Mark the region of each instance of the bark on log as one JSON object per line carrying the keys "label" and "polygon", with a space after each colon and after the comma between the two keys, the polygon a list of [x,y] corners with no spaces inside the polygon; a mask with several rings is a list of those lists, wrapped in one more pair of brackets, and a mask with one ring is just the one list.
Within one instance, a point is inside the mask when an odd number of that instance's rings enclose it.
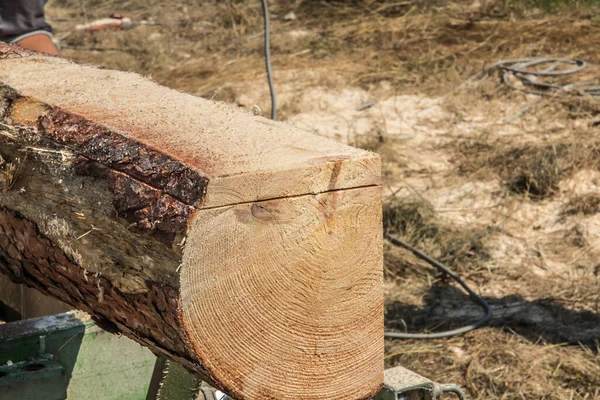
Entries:
{"label": "bark on log", "polygon": [[19,281],[92,314],[105,328],[125,334],[159,354],[170,357],[239,399],[364,399],[376,393],[383,383],[383,319],[380,178],[378,156],[320,138],[221,104],[176,92],[133,74],[90,67],[0,44],[0,271]]}

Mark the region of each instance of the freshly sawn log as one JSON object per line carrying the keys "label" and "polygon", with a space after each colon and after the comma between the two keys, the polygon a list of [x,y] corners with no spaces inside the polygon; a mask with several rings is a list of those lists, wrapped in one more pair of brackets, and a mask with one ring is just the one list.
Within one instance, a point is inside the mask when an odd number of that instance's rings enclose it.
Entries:
{"label": "freshly sawn log", "polygon": [[375,154],[345,146],[228,106],[170,90],[138,75],[90,67],[0,44],[0,272],[89,313],[105,328],[129,336],[156,353],[170,357],[238,399],[365,399],[375,394],[383,383],[383,325],[380,161]]}

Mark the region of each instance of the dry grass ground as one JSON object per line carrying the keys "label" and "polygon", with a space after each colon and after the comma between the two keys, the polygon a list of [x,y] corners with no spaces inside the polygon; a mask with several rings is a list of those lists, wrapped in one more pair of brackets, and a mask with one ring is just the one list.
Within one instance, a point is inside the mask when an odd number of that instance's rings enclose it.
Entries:
{"label": "dry grass ground", "polygon": [[[497,309],[490,325],[461,337],[430,341],[388,341],[386,365],[400,364],[441,382],[456,382],[467,389],[472,399],[600,399],[600,105],[597,99],[572,95],[542,99],[505,87],[497,71],[484,69],[498,60],[537,56],[578,57],[593,65],[581,74],[566,79],[599,80],[600,9],[597,1],[524,0],[451,2],[434,0],[384,1],[375,0],[271,1],[273,20],[273,58],[281,118],[300,128],[378,152],[383,158],[386,190],[385,227],[453,267]],[[62,55],[83,62],[143,73],[168,86],[250,108],[257,106],[268,116],[269,97],[263,70],[261,9],[259,1],[51,0],[47,11],[65,48]],[[451,282],[407,252],[386,245],[386,323],[390,329],[415,331],[448,329],[478,318],[481,311]],[[75,31],[74,25],[108,15],[115,11],[150,24],[127,31],[84,33]],[[374,100],[378,103],[361,111],[356,108]],[[297,19],[283,18],[292,11]]]}

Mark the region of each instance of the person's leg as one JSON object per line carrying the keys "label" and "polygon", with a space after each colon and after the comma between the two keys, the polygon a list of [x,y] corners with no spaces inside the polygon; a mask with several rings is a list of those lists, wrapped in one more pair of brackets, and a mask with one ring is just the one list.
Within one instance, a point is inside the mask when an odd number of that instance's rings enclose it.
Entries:
{"label": "person's leg", "polygon": [[48,35],[40,33],[28,36],[15,42],[15,43],[24,48],[41,52],[53,55],[58,55],[58,50],[56,46]]}

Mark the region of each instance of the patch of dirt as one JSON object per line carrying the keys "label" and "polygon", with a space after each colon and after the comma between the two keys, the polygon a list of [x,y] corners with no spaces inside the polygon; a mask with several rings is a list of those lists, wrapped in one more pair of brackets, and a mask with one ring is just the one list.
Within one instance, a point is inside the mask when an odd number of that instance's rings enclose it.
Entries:
{"label": "patch of dirt", "polygon": [[[582,400],[600,399],[600,151],[600,102],[597,98],[577,96],[539,98],[504,86],[499,71],[485,68],[502,59],[545,56],[578,57],[591,64],[581,76],[570,76],[565,79],[599,80],[600,17],[594,1],[565,2],[560,0],[466,1],[447,2],[424,0],[394,3],[376,0],[271,1],[273,42],[272,49],[280,118],[300,129],[379,153],[383,160],[385,228],[454,268],[497,309],[491,325],[460,337],[430,341],[387,341],[386,366],[402,365],[435,380],[461,384],[472,399],[531,399]],[[269,97],[262,54],[262,21],[259,1],[145,1],[50,0],[48,14],[64,47],[63,54],[77,61],[140,72],[168,86],[269,114]],[[386,324],[390,330],[436,331],[471,323],[482,313],[457,286],[408,252],[385,244]],[[129,31],[76,32],[74,25],[119,11],[143,24]],[[283,19],[292,10],[296,20]]]}

